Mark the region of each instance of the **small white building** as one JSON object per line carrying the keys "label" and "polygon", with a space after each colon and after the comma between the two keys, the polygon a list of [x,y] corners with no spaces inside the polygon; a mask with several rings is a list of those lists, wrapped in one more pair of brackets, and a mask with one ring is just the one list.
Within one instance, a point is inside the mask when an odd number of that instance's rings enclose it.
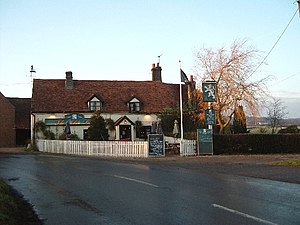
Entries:
{"label": "small white building", "polygon": [[[95,111],[101,111],[101,116],[105,119],[110,119],[113,128],[109,130],[110,140],[144,140],[151,131],[152,124],[159,121],[158,115],[166,108],[175,107],[179,105],[179,84],[171,84],[163,83],[161,77],[161,68],[159,64],[152,64],[152,80],[148,81],[125,81],[103,80],[74,80],[72,72],[68,71],[65,79],[33,79],[33,88],[31,110],[31,127],[33,135],[34,124],[38,121],[42,121],[55,135],[56,139],[63,133],[67,122],[70,124],[71,132],[77,134],[80,139],[86,140],[86,132],[90,125],[90,119]],[[187,91],[195,87],[195,82],[193,81],[183,86],[183,98],[186,102],[188,97]]]}

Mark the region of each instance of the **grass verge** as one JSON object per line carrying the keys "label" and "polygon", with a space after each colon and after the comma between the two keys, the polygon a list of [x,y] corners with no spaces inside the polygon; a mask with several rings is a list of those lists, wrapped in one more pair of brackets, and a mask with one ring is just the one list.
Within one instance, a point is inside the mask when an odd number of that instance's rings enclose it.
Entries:
{"label": "grass verge", "polygon": [[2,178],[0,178],[0,224],[13,225],[25,224],[32,225],[41,225],[42,223],[34,212],[30,204],[23,199],[18,193],[6,184]]}
{"label": "grass verge", "polygon": [[275,165],[279,165],[290,166],[300,167],[300,159],[289,159],[291,160],[286,160],[274,163]]}

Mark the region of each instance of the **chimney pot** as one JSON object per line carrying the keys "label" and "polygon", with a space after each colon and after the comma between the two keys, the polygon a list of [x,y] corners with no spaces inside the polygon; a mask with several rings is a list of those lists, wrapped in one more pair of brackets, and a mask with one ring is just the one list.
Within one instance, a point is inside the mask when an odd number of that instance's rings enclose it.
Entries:
{"label": "chimney pot", "polygon": [[68,77],[72,77],[72,71],[66,71],[66,79]]}

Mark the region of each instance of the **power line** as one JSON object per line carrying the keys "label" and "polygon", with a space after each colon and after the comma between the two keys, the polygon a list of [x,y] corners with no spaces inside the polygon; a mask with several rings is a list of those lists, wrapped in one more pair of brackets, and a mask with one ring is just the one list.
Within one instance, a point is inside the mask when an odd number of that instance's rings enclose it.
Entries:
{"label": "power line", "polygon": [[278,81],[272,85],[269,86],[274,86],[280,84],[285,81],[299,74],[300,74],[300,70],[299,72],[293,74],[279,81]]}
{"label": "power line", "polygon": [[267,58],[271,53],[275,47],[286,31],[290,24],[294,18],[298,11],[298,9],[297,9],[290,20],[281,34],[275,43],[267,54],[259,64],[254,71],[250,74],[248,78],[250,78],[258,69],[266,60]]}

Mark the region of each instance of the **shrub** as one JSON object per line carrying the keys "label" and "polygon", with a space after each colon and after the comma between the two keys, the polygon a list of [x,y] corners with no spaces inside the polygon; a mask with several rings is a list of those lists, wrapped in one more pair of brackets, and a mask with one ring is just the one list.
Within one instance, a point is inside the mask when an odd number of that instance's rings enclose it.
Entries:
{"label": "shrub", "polygon": [[214,142],[214,154],[258,154],[281,153],[300,153],[300,135],[296,134],[247,134],[225,135],[221,135],[215,134],[213,138]]}
{"label": "shrub", "polygon": [[38,133],[42,133],[45,139],[54,140],[55,138],[55,134],[51,131],[49,129],[48,130],[46,125],[45,123],[41,121],[37,121],[35,124],[34,128],[34,132],[37,136]]}
{"label": "shrub", "polygon": [[68,140],[66,139],[71,140],[80,140],[80,139],[77,134],[73,133],[73,134],[68,135],[68,139],[65,133],[61,133],[63,134],[60,134],[58,138],[60,139],[58,140]]}
{"label": "shrub", "polygon": [[101,116],[99,111],[97,111],[91,118],[90,126],[87,131],[87,134],[88,140],[97,141],[104,140],[108,140],[109,135],[108,134],[108,129],[106,129],[106,124],[104,118]]}

